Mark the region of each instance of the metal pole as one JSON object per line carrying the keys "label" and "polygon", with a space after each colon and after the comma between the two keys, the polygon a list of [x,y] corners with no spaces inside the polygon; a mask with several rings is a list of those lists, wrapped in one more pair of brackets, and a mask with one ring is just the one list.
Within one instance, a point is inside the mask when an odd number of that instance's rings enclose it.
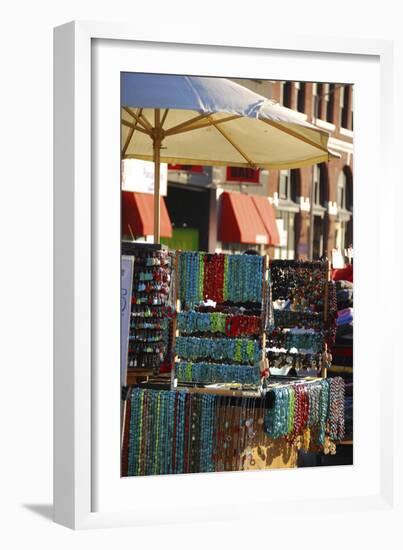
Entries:
{"label": "metal pole", "polygon": [[153,143],[154,161],[154,244],[160,244],[160,157],[161,139],[160,116],[160,110],[155,108],[155,123]]}

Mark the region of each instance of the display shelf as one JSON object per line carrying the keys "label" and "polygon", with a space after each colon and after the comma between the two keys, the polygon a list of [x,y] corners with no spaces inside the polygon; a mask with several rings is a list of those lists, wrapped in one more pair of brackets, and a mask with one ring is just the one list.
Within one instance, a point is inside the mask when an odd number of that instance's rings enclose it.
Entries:
{"label": "display shelf", "polygon": [[145,250],[154,251],[163,250],[167,251],[168,249],[167,245],[143,242],[122,241],[121,246],[122,255],[123,254],[131,255],[140,250]]}
{"label": "display shelf", "polygon": [[[180,350],[177,349],[174,365],[187,363],[189,375],[185,381],[178,368],[173,372],[172,387],[185,387],[184,383],[194,380],[202,380],[201,369],[204,365],[210,370],[211,382],[229,382],[233,375],[226,372],[225,378],[219,367],[240,365],[239,371],[234,370],[234,382],[244,382],[250,377],[256,387],[260,387],[262,370],[260,366],[253,370],[253,366],[265,361],[265,334],[267,295],[267,257],[245,255],[190,253],[186,252],[178,255],[177,259],[179,271],[177,295],[179,299],[177,308],[178,314],[176,325],[175,337],[180,337]],[[211,347],[209,354],[204,350],[198,357],[186,347],[191,344],[192,351],[195,341],[206,342],[209,338],[212,344],[216,341],[218,346],[232,343],[237,352],[226,350],[216,356]],[[251,373],[243,368],[251,364]],[[208,299],[214,302],[214,306],[208,306]],[[257,358],[257,348],[261,349]]]}
{"label": "display shelf", "polygon": [[165,245],[124,241],[122,245],[122,253],[133,258],[134,262],[129,331],[129,344],[127,360],[129,383],[142,376],[158,372],[162,365],[171,363],[172,341],[172,328],[174,313],[174,300],[171,282],[174,261],[173,254]]}
{"label": "display shelf", "polygon": [[134,369],[128,369],[127,376],[127,384],[128,386],[135,385],[138,383],[138,379],[141,378],[147,378],[153,374],[153,369],[146,369],[136,368]]}
{"label": "display shelf", "polygon": [[175,391],[182,391],[186,393],[205,394],[232,397],[242,397],[259,398],[263,395],[258,391],[235,389],[213,388],[205,387],[207,386],[199,387],[177,386],[172,389]]}
{"label": "display shelf", "polygon": [[[329,288],[331,273],[331,266],[329,260],[307,262],[296,260],[270,260],[271,284],[274,288],[273,293],[275,299],[294,301],[290,306],[296,309],[273,310],[271,317],[273,321],[266,332],[270,347],[267,348],[267,354],[271,364],[286,356],[292,359],[292,367],[302,370],[309,368],[310,358],[312,356],[312,367],[317,369],[318,374],[323,378],[327,378],[327,370],[330,363],[328,340],[328,330],[330,321],[329,304]],[[298,342],[298,335],[308,341],[310,334],[316,334],[319,342],[312,341],[313,347],[311,351],[307,348],[292,346],[297,348],[297,353],[291,353],[289,348],[284,348],[283,344],[291,343],[294,338]],[[313,296],[318,296],[316,305]],[[321,338],[321,348],[317,347]]]}

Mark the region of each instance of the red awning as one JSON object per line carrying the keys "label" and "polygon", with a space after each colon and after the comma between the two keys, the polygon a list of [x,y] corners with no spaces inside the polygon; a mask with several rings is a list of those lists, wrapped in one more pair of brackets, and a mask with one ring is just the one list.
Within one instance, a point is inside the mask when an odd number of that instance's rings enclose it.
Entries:
{"label": "red awning", "polygon": [[[122,191],[122,234],[127,235],[132,235],[136,237],[154,234],[154,196],[151,194]],[[160,197],[160,233],[161,237],[172,238],[172,226],[164,199]]]}
{"label": "red awning", "polygon": [[273,207],[266,197],[262,196],[253,195],[251,197],[258,212],[266,229],[269,236],[269,244],[275,246],[280,245],[280,239],[277,227],[274,208]]}
{"label": "red awning", "polygon": [[220,216],[218,228],[218,240],[225,242],[229,242],[251,244],[269,244],[270,237],[262,220],[250,195],[233,192],[223,192],[220,197]]}

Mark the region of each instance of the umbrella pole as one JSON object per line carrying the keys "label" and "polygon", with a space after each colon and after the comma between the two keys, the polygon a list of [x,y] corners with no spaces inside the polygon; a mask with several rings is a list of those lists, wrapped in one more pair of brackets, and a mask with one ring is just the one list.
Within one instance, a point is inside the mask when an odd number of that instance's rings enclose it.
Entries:
{"label": "umbrella pole", "polygon": [[153,143],[154,161],[154,244],[160,244],[160,157],[161,139],[160,116],[160,110],[155,108],[155,123]]}

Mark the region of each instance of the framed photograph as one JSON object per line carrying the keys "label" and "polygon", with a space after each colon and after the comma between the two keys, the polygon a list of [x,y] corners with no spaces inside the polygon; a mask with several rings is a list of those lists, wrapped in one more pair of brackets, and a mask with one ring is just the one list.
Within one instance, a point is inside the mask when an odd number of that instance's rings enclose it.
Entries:
{"label": "framed photograph", "polygon": [[379,364],[394,364],[393,351],[381,344],[388,340],[388,324],[378,324],[374,335],[374,304],[385,306],[382,289],[391,286],[392,272],[382,269],[383,260],[393,256],[393,221],[385,205],[393,203],[393,182],[388,176],[393,118],[393,46],[392,42],[271,34],[252,43],[241,38],[233,43],[183,43],[176,37],[146,36],[126,25],[72,22],[54,29],[55,167],[55,305],[54,486],[55,522],[77,529],[96,527],[264,518],[275,510],[300,515],[302,507],[375,511],[393,506],[393,399],[379,373]]}

